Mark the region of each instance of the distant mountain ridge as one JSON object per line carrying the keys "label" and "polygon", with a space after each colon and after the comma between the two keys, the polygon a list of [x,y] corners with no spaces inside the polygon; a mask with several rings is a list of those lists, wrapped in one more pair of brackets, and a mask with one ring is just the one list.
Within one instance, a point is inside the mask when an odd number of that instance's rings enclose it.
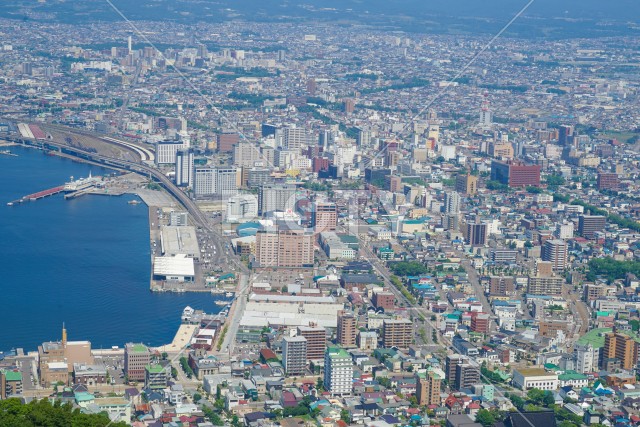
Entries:
{"label": "distant mountain ridge", "polygon": [[[172,21],[184,23],[199,21],[220,22],[232,19],[262,22],[305,21],[343,21],[370,25],[386,30],[432,33],[490,34],[498,32],[529,0],[306,0],[300,1],[278,0],[111,0],[131,20]],[[534,0],[528,9],[506,32],[505,36],[532,38],[541,37],[557,38],[638,35],[638,22],[631,20],[640,16],[640,2],[636,0],[617,0],[606,2],[599,0]],[[0,17],[15,19],[62,22],[79,24],[100,21],[118,21],[122,19],[105,0],[85,0],[81,2],[64,0],[48,0],[44,3],[37,3],[30,0],[18,0],[2,6]]]}

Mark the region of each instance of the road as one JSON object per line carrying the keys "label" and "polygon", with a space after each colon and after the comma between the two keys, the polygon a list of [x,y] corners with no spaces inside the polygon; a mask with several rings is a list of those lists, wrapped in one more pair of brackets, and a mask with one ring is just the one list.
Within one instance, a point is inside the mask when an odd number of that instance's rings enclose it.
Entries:
{"label": "road", "polygon": [[249,278],[247,274],[240,274],[235,299],[231,310],[227,319],[227,325],[228,329],[223,341],[221,348],[221,352],[226,353],[233,353],[235,346],[235,340],[239,327],[242,316],[246,307],[247,299],[247,294],[249,290]]}
{"label": "road", "polygon": [[490,331],[495,331],[497,327],[493,313],[492,308],[488,299],[485,294],[485,288],[481,285],[479,276],[475,268],[472,266],[471,261],[463,259],[461,263],[467,274],[469,283],[470,283],[479,302],[480,301],[483,307],[483,311],[491,315],[490,324]]}

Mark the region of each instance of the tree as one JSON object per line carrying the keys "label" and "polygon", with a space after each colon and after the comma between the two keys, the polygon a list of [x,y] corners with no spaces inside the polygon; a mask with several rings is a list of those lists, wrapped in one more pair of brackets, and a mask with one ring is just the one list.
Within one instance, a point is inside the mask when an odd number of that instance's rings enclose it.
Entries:
{"label": "tree", "polygon": [[198,402],[202,399],[202,395],[198,393],[195,393],[193,396],[193,401],[197,403]]}
{"label": "tree", "polygon": [[495,417],[491,411],[484,409],[480,409],[476,415],[476,417],[475,421],[483,425],[483,427],[491,427],[495,424],[496,420]]}
{"label": "tree", "polygon": [[525,404],[525,400],[520,397],[521,396],[514,395],[510,395],[509,397],[512,403],[518,410],[522,410]]}
{"label": "tree", "polygon": [[0,426],[22,427],[49,426],[53,427],[76,426],[107,427],[105,426],[122,427],[129,425],[125,422],[111,422],[107,414],[83,414],[78,410],[74,410],[70,403],[63,404],[58,401],[51,403],[47,399],[35,400],[27,404],[22,404],[20,400],[15,398],[11,398],[0,402]]}
{"label": "tree", "polygon": [[555,404],[555,400],[552,393],[550,391],[546,391],[546,392],[543,399],[543,403],[546,407],[550,407]]}
{"label": "tree", "polygon": [[543,400],[545,396],[545,391],[535,388],[530,389],[527,394],[527,399],[532,403],[536,405],[543,403]]}
{"label": "tree", "polygon": [[345,422],[345,423],[350,424],[351,420],[350,414],[348,410],[344,409],[342,411],[341,409],[340,419]]}

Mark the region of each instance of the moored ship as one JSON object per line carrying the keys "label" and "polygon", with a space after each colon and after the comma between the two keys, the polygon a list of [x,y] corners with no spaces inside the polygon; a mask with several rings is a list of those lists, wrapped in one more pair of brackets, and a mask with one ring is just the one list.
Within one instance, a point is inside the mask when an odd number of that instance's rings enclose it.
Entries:
{"label": "moored ship", "polygon": [[71,180],[64,185],[64,193],[70,193],[78,191],[83,190],[96,185],[100,181],[100,177],[92,177],[91,172],[87,178],[82,178],[75,180],[71,176]]}

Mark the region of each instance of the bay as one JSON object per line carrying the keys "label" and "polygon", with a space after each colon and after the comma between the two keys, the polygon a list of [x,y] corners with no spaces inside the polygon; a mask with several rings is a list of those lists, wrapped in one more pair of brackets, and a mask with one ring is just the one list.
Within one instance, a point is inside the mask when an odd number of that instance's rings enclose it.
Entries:
{"label": "bay", "polygon": [[114,171],[60,157],[46,155],[41,151],[19,147],[8,148],[19,157],[0,155],[0,308],[0,350],[22,347],[25,351],[34,350],[44,341],[59,340],[64,321],[70,340],[90,340],[94,348],[122,347],[127,341],[142,342],[154,346],[170,343],[180,323],[180,316],[185,305],[211,313],[221,311],[210,294],[202,293],[169,294],[149,292],[150,260],[148,208],[143,204],[133,205],[126,202],[136,197],[128,195],[118,197],[89,195],[66,201],[60,194],[14,206],[6,206],[7,202],[35,192],[61,185],[72,177],[110,174]]}

